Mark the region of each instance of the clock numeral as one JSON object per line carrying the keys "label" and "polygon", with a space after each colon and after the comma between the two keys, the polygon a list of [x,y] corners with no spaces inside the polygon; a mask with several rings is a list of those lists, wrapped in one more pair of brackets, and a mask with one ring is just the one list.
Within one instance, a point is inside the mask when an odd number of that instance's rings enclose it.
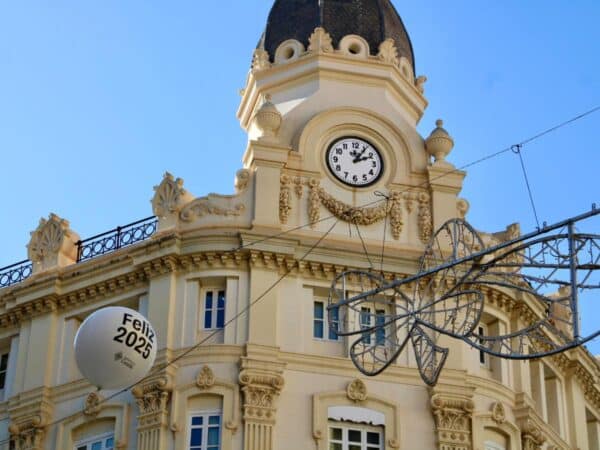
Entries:
{"label": "clock numeral", "polygon": [[356,182],[358,181],[358,176],[356,175],[355,174],[352,178],[353,181]]}
{"label": "clock numeral", "polygon": [[340,159],[336,156],[335,157],[334,155],[333,160],[336,164],[339,160]]}
{"label": "clock numeral", "polygon": [[376,161],[372,161],[372,166],[373,168],[377,167],[377,165]]}
{"label": "clock numeral", "polygon": [[369,172],[369,173],[372,177],[374,174],[374,172],[372,168]]}
{"label": "clock numeral", "polygon": [[[343,149],[346,150],[348,149],[348,144],[344,143],[343,145]],[[340,153],[341,155],[341,151],[340,149]]]}
{"label": "clock numeral", "polygon": [[363,181],[367,181],[367,174],[364,174],[362,175]]}
{"label": "clock numeral", "polygon": [[352,143],[352,148],[354,149],[358,149],[360,148],[360,144],[356,142]]}
{"label": "clock numeral", "polygon": [[336,165],[335,170],[339,172],[340,170],[341,172],[341,167],[340,165]]}
{"label": "clock numeral", "polygon": [[[335,151],[337,155],[341,155],[343,154],[343,150],[340,148],[336,148],[336,150]],[[345,145],[344,143],[344,147],[347,147],[346,143]]]}
{"label": "clock numeral", "polygon": [[349,172],[344,172],[345,176],[345,178],[348,178]]}

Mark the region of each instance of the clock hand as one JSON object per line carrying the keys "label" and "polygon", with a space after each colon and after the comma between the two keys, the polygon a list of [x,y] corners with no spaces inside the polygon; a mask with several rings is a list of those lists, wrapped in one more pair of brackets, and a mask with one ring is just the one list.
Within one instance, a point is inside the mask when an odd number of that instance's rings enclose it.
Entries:
{"label": "clock hand", "polygon": [[356,155],[354,159],[353,158],[353,163],[356,163],[361,161],[365,159],[361,159],[362,156],[366,151],[368,147],[365,146],[361,152],[357,154]]}

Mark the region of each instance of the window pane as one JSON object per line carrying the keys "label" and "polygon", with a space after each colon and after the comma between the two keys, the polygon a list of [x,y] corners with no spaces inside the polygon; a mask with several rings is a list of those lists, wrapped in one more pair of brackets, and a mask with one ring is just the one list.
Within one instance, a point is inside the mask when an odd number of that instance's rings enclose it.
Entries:
{"label": "window pane", "polygon": [[338,336],[336,332],[337,328],[337,326],[333,327],[335,328],[330,328],[329,331],[329,337],[328,335],[329,340],[338,340]]}
{"label": "window pane", "polygon": [[329,450],[342,450],[342,444],[340,443],[330,443],[329,446]]}
{"label": "window pane", "polygon": [[98,442],[92,443],[91,450],[102,450],[102,441]]}
{"label": "window pane", "polygon": [[114,438],[111,437],[106,440],[105,445],[107,450],[112,450],[114,445]]}
{"label": "window pane", "polygon": [[87,446],[85,445],[77,447],[77,450],[87,450]]}
{"label": "window pane", "polygon": [[202,443],[202,429],[198,428],[198,429],[191,429],[190,445],[195,446],[200,446]]}
{"label": "window pane", "polygon": [[317,319],[323,319],[324,317],[324,306],[322,302],[314,302],[314,318]]}
{"label": "window pane", "polygon": [[0,372],[0,389],[3,389],[5,386],[5,382],[6,372]]}
{"label": "window pane", "polygon": [[206,310],[205,313],[204,328],[208,329],[212,328],[212,311],[210,310]]}
{"label": "window pane", "polygon": [[202,425],[203,423],[203,417],[201,416],[197,416],[199,417],[192,417],[191,424],[192,422],[192,426]]}
{"label": "window pane", "polygon": [[349,445],[348,450],[362,450],[360,445]]}
{"label": "window pane", "polygon": [[361,431],[359,430],[348,430],[348,440],[351,442],[356,442],[360,443],[361,441]]}
{"label": "window pane", "polygon": [[330,431],[330,439],[337,440],[342,440],[342,429],[340,428],[331,428]]}
{"label": "window pane", "polygon": [[211,291],[207,291],[209,292],[206,292],[205,304],[205,308],[208,309],[212,309],[213,307],[213,292]]}
{"label": "window pane", "polygon": [[218,446],[219,445],[219,441],[220,429],[217,427],[210,427],[208,431],[208,445],[212,446],[214,445]]}
{"label": "window pane", "polygon": [[225,313],[224,309],[220,309],[218,310],[217,311],[217,322],[216,327],[219,328],[224,328],[224,317]]}
{"label": "window pane", "polygon": [[7,367],[8,359],[9,355],[7,354],[3,354],[0,360],[0,371],[5,371]]}
{"label": "window pane", "polygon": [[210,416],[209,419],[209,424],[213,425],[216,424],[220,424],[220,416]]}
{"label": "window pane", "polygon": [[370,444],[379,444],[380,442],[380,434],[375,432],[368,432],[367,435],[367,443]]}
{"label": "window pane", "polygon": [[218,294],[218,302],[217,304],[218,308],[224,308],[225,306],[225,291],[219,291]]}
{"label": "window pane", "polygon": [[313,334],[315,338],[323,338],[324,334],[324,325],[322,320],[314,320],[314,334]]}

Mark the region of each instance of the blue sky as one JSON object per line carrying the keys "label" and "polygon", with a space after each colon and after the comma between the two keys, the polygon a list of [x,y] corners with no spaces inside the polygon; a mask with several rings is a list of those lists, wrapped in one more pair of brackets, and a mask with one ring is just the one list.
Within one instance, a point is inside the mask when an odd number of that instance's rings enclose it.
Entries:
{"label": "blue sky", "polygon": [[[29,234],[40,218],[52,211],[71,221],[72,228],[84,237],[151,215],[150,199],[165,170],[185,179],[187,189],[196,195],[232,192],[234,172],[240,167],[246,140],[235,115],[254,47],[264,26],[272,0],[244,0],[156,2],[128,1],[0,2],[0,189],[3,194],[0,227],[0,267],[25,258]],[[395,1],[411,37],[416,57],[416,72],[427,76],[426,95],[431,104],[418,128],[427,136],[440,116],[457,143],[449,159],[458,166],[520,141],[581,112],[600,105],[600,27],[600,2],[590,0],[564,1]],[[600,112],[526,146],[523,153],[541,221],[552,222],[584,211],[600,199],[597,181],[600,163],[597,131],[600,126]],[[535,226],[517,158],[509,153],[470,169],[463,194],[471,203],[470,221],[479,229],[496,231],[517,220],[527,232]],[[592,327],[593,315],[584,310],[584,327]]]}

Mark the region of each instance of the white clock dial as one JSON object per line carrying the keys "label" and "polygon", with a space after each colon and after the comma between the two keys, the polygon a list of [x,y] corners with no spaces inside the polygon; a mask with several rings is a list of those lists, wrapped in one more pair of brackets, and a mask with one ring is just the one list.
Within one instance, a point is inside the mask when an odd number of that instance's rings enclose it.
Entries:
{"label": "white clock dial", "polygon": [[365,187],[374,183],[379,179],[383,172],[383,161],[380,153],[374,146],[364,139],[355,137],[344,137],[333,142],[327,151],[326,158],[327,165],[332,174],[339,180],[348,185],[358,187]]}

